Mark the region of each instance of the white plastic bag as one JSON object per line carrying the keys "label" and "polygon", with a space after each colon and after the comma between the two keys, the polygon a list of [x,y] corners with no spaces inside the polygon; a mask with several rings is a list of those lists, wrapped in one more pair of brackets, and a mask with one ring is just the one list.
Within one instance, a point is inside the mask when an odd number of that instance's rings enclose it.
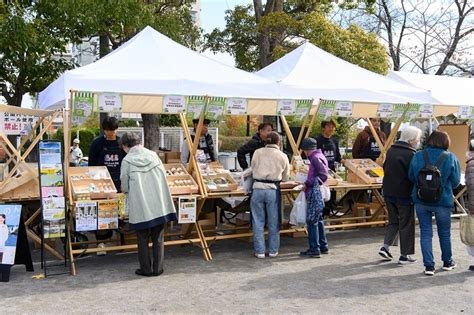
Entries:
{"label": "white plastic bag", "polygon": [[321,194],[323,199],[325,202],[330,201],[331,197],[331,193],[329,188],[330,187],[324,184],[321,184],[320,187]]}
{"label": "white plastic bag", "polygon": [[306,224],[306,212],[307,206],[306,199],[304,191],[301,191],[295,200],[293,204],[292,210],[290,214],[290,224],[293,225],[302,225]]}

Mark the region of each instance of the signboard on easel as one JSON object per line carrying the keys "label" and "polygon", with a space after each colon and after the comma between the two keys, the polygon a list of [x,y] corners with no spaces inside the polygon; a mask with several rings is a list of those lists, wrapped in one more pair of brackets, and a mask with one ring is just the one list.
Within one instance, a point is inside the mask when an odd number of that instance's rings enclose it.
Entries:
{"label": "signboard on easel", "polygon": [[0,205],[0,264],[13,265],[15,260],[16,247],[17,243],[21,213],[22,205],[7,204],[5,205]]}

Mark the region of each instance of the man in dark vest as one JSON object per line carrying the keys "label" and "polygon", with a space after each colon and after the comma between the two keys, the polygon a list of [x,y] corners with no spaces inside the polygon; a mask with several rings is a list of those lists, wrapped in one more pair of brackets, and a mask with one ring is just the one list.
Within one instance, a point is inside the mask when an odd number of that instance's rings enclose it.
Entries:
{"label": "man in dark vest", "polygon": [[[205,155],[208,162],[212,162],[217,160],[217,157],[214,144],[212,137],[208,132],[210,121],[209,119],[204,119],[200,137],[200,140],[198,145],[198,149],[203,151]],[[184,141],[181,147],[181,162],[186,165],[189,161],[189,149],[186,141]],[[194,128],[191,133],[191,137],[194,142],[195,134],[199,120],[197,119],[193,119]]]}
{"label": "man in dark vest", "polygon": [[[381,151],[369,126],[366,126],[364,130],[358,134],[352,148],[352,158],[357,159],[368,158],[374,161],[380,156]],[[382,143],[385,144],[386,136],[380,129],[380,118],[369,118],[372,124]]]}

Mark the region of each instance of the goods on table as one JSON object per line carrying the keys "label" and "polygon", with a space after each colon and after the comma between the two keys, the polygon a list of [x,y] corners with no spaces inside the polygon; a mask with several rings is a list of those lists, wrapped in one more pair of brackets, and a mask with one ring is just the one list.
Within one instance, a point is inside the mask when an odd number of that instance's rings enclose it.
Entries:
{"label": "goods on table", "polygon": [[232,191],[237,189],[238,185],[232,177],[228,174],[222,173],[224,174],[207,175],[203,175],[204,182],[209,192],[222,191]]}
{"label": "goods on table", "polygon": [[117,197],[117,191],[115,186],[106,167],[104,166],[94,166],[92,167],[73,167],[69,168],[69,177],[73,194],[74,200],[85,199],[108,199]]}
{"label": "goods on table", "polygon": [[330,186],[336,186],[341,182],[343,181],[343,178],[341,177],[335,172],[331,170],[329,170],[328,174],[329,176],[326,182],[327,185]]}
{"label": "goods on table", "polygon": [[382,183],[383,178],[384,174],[383,169],[375,162],[370,159],[350,159],[345,161],[345,165],[349,171],[348,181],[351,182],[371,184],[378,184]]}
{"label": "goods on table", "polygon": [[198,186],[194,180],[191,175],[189,175],[185,167],[181,164],[164,164],[166,172],[166,177],[169,188],[172,195],[189,194],[198,193]]}

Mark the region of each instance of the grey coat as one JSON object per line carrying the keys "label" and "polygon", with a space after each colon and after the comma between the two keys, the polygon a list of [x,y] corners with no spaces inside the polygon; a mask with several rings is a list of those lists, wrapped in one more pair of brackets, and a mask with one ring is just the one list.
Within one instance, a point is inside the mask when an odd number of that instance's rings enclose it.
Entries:
{"label": "grey coat", "polygon": [[468,210],[470,214],[474,214],[474,153],[470,153],[470,155],[467,162],[465,176],[465,181],[467,189],[468,196],[467,210]]}

